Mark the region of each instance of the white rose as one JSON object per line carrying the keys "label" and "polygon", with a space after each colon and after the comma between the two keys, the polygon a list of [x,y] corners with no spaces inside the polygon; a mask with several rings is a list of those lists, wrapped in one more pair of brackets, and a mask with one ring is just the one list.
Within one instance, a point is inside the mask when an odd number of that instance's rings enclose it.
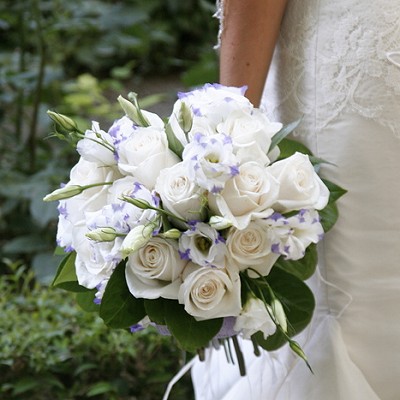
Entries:
{"label": "white rose", "polygon": [[281,254],[272,253],[272,247],[274,238],[274,234],[268,226],[260,221],[252,221],[244,230],[239,230],[232,228],[229,232],[226,242],[229,258],[240,270],[244,270],[251,268],[248,272],[250,276],[256,278],[260,275],[264,276],[268,275],[274,264]]}
{"label": "white rose", "polygon": [[253,142],[257,143],[263,153],[267,153],[270,148],[272,136],[279,131],[282,127],[281,123],[270,122],[266,115],[258,109],[255,109],[251,112],[242,109],[233,111],[225,120],[217,126],[217,131],[232,137],[234,148],[236,149]]}
{"label": "white rose", "polygon": [[251,297],[246,303],[240,314],[236,319],[234,329],[236,332],[240,332],[245,339],[250,339],[253,334],[259,331],[263,333],[264,339],[276,332],[276,326],[269,314],[264,303],[259,298]]}
{"label": "white rose", "polygon": [[276,179],[261,165],[255,162],[249,162],[240,166],[239,170],[239,174],[227,182],[222,192],[216,195],[209,194],[209,204],[212,211],[217,214],[231,221],[233,225],[239,229],[244,229],[250,222],[254,218],[265,218],[272,214],[271,206],[275,203],[279,192],[279,185]]}
{"label": "white rose", "polygon": [[279,181],[280,185],[279,195],[277,201],[273,206],[276,211],[285,212],[307,208],[323,209],[327,205],[329,198],[329,190],[316,173],[307,155],[297,152],[293,155],[285,159],[276,162],[267,168],[270,173]]}
{"label": "white rose", "polygon": [[178,252],[177,242],[174,240],[163,239],[158,237],[152,237],[147,244],[134,253],[129,255],[126,266],[126,280],[130,291],[135,297],[140,298],[154,299],[161,297],[171,299],[177,299],[179,289],[181,282],[180,276],[187,262],[181,259]]}
{"label": "white rose", "polygon": [[149,189],[153,189],[157,178],[161,170],[171,166],[179,162],[179,158],[168,148],[168,142],[165,132],[158,128],[148,127],[139,129],[136,133],[123,142],[118,149],[118,168],[125,174],[131,175],[135,177]]}
{"label": "white rose", "polygon": [[199,222],[192,225],[190,229],[182,233],[179,239],[179,251],[183,259],[191,260],[197,264],[203,266],[220,268],[224,266],[224,259],[226,251],[225,241],[218,231],[205,223]]}
{"label": "white rose", "polygon": [[178,163],[171,167],[161,171],[156,183],[155,189],[161,197],[163,208],[180,218],[188,221],[193,220],[203,220],[205,216],[205,209],[204,205],[205,197],[205,190],[196,185],[188,176],[188,172],[183,163]]}
{"label": "white rose", "polygon": [[241,297],[240,293],[241,289],[239,274],[233,270],[209,268],[210,267],[201,267],[190,262],[186,267],[183,273],[183,282],[180,288],[178,297],[179,303],[183,304],[187,313],[195,317],[198,320],[210,319],[231,316],[237,316],[241,309]]}
{"label": "white rose", "polygon": [[91,162],[95,162],[100,165],[112,165],[116,164],[114,153],[113,140],[111,136],[107,133],[105,131],[101,130],[98,122],[92,121],[92,129],[85,132],[85,138],[80,140],[77,144],[77,150],[80,155],[86,160]]}

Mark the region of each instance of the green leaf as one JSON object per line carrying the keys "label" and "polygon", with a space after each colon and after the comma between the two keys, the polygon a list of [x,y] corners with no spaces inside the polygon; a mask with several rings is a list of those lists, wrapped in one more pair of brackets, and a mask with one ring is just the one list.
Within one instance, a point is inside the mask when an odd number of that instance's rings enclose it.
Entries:
{"label": "green leaf", "polygon": [[298,152],[312,156],[311,152],[306,146],[299,142],[294,140],[285,138],[280,142],[279,147],[280,151],[279,160],[287,158]]}
{"label": "green leaf", "polygon": [[306,250],[305,256],[301,259],[297,260],[286,260],[282,257],[280,257],[274,266],[280,268],[289,273],[304,281],[309,278],[314,274],[317,265],[318,257],[317,252],[317,248],[315,244],[311,244]]}
{"label": "green leaf", "polygon": [[106,325],[112,328],[127,328],[137,323],[145,317],[146,313],[144,307],[144,303],[143,299],[136,299],[130,292],[127,285],[125,275],[125,263],[121,262],[116,268],[107,284],[101,303],[99,316],[104,320]]}
{"label": "green leaf", "polygon": [[283,126],[281,130],[276,133],[272,138],[270,147],[268,151],[269,152],[273,149],[285,139],[289,134],[295,130],[300,123],[302,119],[301,118],[287,125]]}
{"label": "green leaf", "polygon": [[80,285],[79,285],[75,269],[76,252],[71,252],[62,260],[60,264],[55,277],[53,281],[52,286],[60,288],[68,291],[77,292],[82,292],[90,290]]}
{"label": "green leaf", "polygon": [[335,202],[330,202],[323,210],[319,211],[319,214],[321,219],[321,223],[325,232],[327,232],[333,227],[336,222],[338,218],[339,214],[337,206]]}
{"label": "green leaf", "polygon": [[179,158],[182,158],[182,154],[184,148],[182,144],[177,138],[171,127],[170,123],[167,123],[165,130],[167,137],[168,143],[170,150],[174,152]]}
{"label": "green leaf", "polygon": [[[311,320],[315,305],[314,297],[312,292],[304,282],[293,275],[286,272],[279,268],[273,268],[270,274],[266,278],[269,284],[276,296],[282,303],[288,322],[288,335],[293,336],[302,331],[308,325]],[[265,340],[261,332],[257,332],[254,337],[260,346],[269,351],[275,350],[285,344],[286,340],[283,334],[278,330],[272,335]],[[264,293],[268,298],[268,292]]]}
{"label": "green leaf", "polygon": [[348,192],[346,190],[332,182],[328,180],[324,179],[322,179],[322,180],[329,190],[330,192],[329,203],[331,203],[335,202],[341,197]]}
{"label": "green leaf", "polygon": [[183,349],[190,352],[194,352],[198,349],[206,346],[209,342],[220,330],[223,322],[222,318],[200,321],[198,321],[184,310],[184,307],[176,301],[170,300],[164,303],[165,320],[170,331]]}
{"label": "green leaf", "polygon": [[97,289],[93,289],[85,292],[81,292],[77,293],[76,297],[77,303],[84,311],[88,312],[92,312],[99,311],[99,305],[94,302]]}
{"label": "green leaf", "polygon": [[166,300],[162,298],[158,298],[160,299],[145,299],[144,301],[144,305],[146,312],[147,316],[151,319],[150,320],[160,325],[164,325],[166,324],[164,314],[164,304]]}
{"label": "green leaf", "polygon": [[106,381],[101,381],[103,382],[97,382],[96,384],[92,385],[90,389],[87,391],[86,396],[89,397],[93,397],[102,394],[110,393],[114,393],[116,392],[116,388],[113,384]]}
{"label": "green leaf", "polygon": [[10,240],[4,245],[2,249],[4,253],[11,254],[26,254],[39,252],[48,250],[48,244],[44,241],[42,236],[36,233],[32,233],[34,234],[22,235]]}

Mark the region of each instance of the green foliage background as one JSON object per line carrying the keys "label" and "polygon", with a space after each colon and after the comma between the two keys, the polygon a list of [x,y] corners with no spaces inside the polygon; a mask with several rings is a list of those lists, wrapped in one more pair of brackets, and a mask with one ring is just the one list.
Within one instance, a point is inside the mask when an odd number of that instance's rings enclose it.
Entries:
{"label": "green foliage background", "polygon": [[[0,0],[0,183],[0,307],[0,398],[5,399],[159,399],[168,381],[179,368],[183,356],[175,344],[153,332],[132,335],[122,330],[112,332],[97,318],[80,310],[68,293],[47,288],[61,257],[53,255],[57,217],[56,204],[42,203],[43,196],[68,180],[69,169],[77,160],[76,152],[65,143],[48,137],[53,130],[45,110],[55,109],[74,118],[84,130],[92,119],[99,121],[105,129],[121,113],[116,101],[117,96],[147,85],[154,77],[167,81],[172,77],[182,88],[216,80],[217,55],[213,49],[216,40],[217,22],[212,16],[215,9],[214,0],[75,0],[66,2],[61,0]],[[157,93],[142,99],[142,106],[151,106],[162,100],[173,101],[175,93]],[[174,398],[190,399],[192,395],[188,380],[178,387]]]}

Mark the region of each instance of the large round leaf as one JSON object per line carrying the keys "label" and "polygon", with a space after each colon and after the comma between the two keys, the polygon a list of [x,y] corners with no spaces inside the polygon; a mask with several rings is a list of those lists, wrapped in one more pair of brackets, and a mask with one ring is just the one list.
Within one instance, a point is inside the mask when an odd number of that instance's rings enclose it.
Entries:
{"label": "large round leaf", "polygon": [[[308,325],[311,320],[315,306],[315,300],[312,292],[306,284],[302,280],[291,274],[279,268],[273,268],[267,279],[269,284],[276,296],[281,302],[288,320],[288,335],[292,336],[300,332]],[[277,349],[287,342],[284,336],[278,329],[275,334],[270,336],[265,340],[260,332],[256,333],[254,336],[260,346],[269,351]],[[265,289],[265,297],[269,297],[268,291]]]}
{"label": "large round leaf", "polygon": [[106,325],[112,328],[127,328],[137,323],[145,317],[146,313],[144,308],[143,299],[136,299],[130,292],[127,285],[125,277],[125,263],[121,262],[116,268],[107,284],[101,303],[99,316],[104,320]]}
{"label": "large round leaf", "polygon": [[300,279],[305,280],[312,276],[316,269],[318,258],[316,244],[311,244],[306,250],[305,256],[301,259],[297,260],[286,260],[282,257],[280,257],[274,266],[280,268],[289,273],[294,275]]}
{"label": "large round leaf", "polygon": [[183,349],[190,352],[194,352],[201,348],[206,346],[215,335],[220,331],[223,320],[222,318],[200,321],[198,321],[184,310],[184,307],[176,301],[171,300],[164,302],[164,307],[165,319],[168,329],[178,342]]}

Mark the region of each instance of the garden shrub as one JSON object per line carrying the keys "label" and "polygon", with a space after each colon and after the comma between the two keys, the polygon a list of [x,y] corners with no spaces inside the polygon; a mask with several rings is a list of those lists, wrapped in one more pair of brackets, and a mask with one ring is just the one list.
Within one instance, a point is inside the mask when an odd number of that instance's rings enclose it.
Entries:
{"label": "garden shrub", "polygon": [[[145,400],[161,399],[168,382],[179,369],[183,361],[181,352],[171,338],[162,336],[151,330],[142,331],[134,334],[123,330],[111,330],[93,313],[84,312],[75,305],[74,297],[70,293],[37,285],[33,281],[33,275],[20,263],[9,264],[8,270],[0,276],[0,348],[0,399],[5,400],[62,400],[77,399],[132,400],[136,399]],[[171,398],[178,400],[189,400],[193,398],[190,379],[187,375],[174,387]]]}

